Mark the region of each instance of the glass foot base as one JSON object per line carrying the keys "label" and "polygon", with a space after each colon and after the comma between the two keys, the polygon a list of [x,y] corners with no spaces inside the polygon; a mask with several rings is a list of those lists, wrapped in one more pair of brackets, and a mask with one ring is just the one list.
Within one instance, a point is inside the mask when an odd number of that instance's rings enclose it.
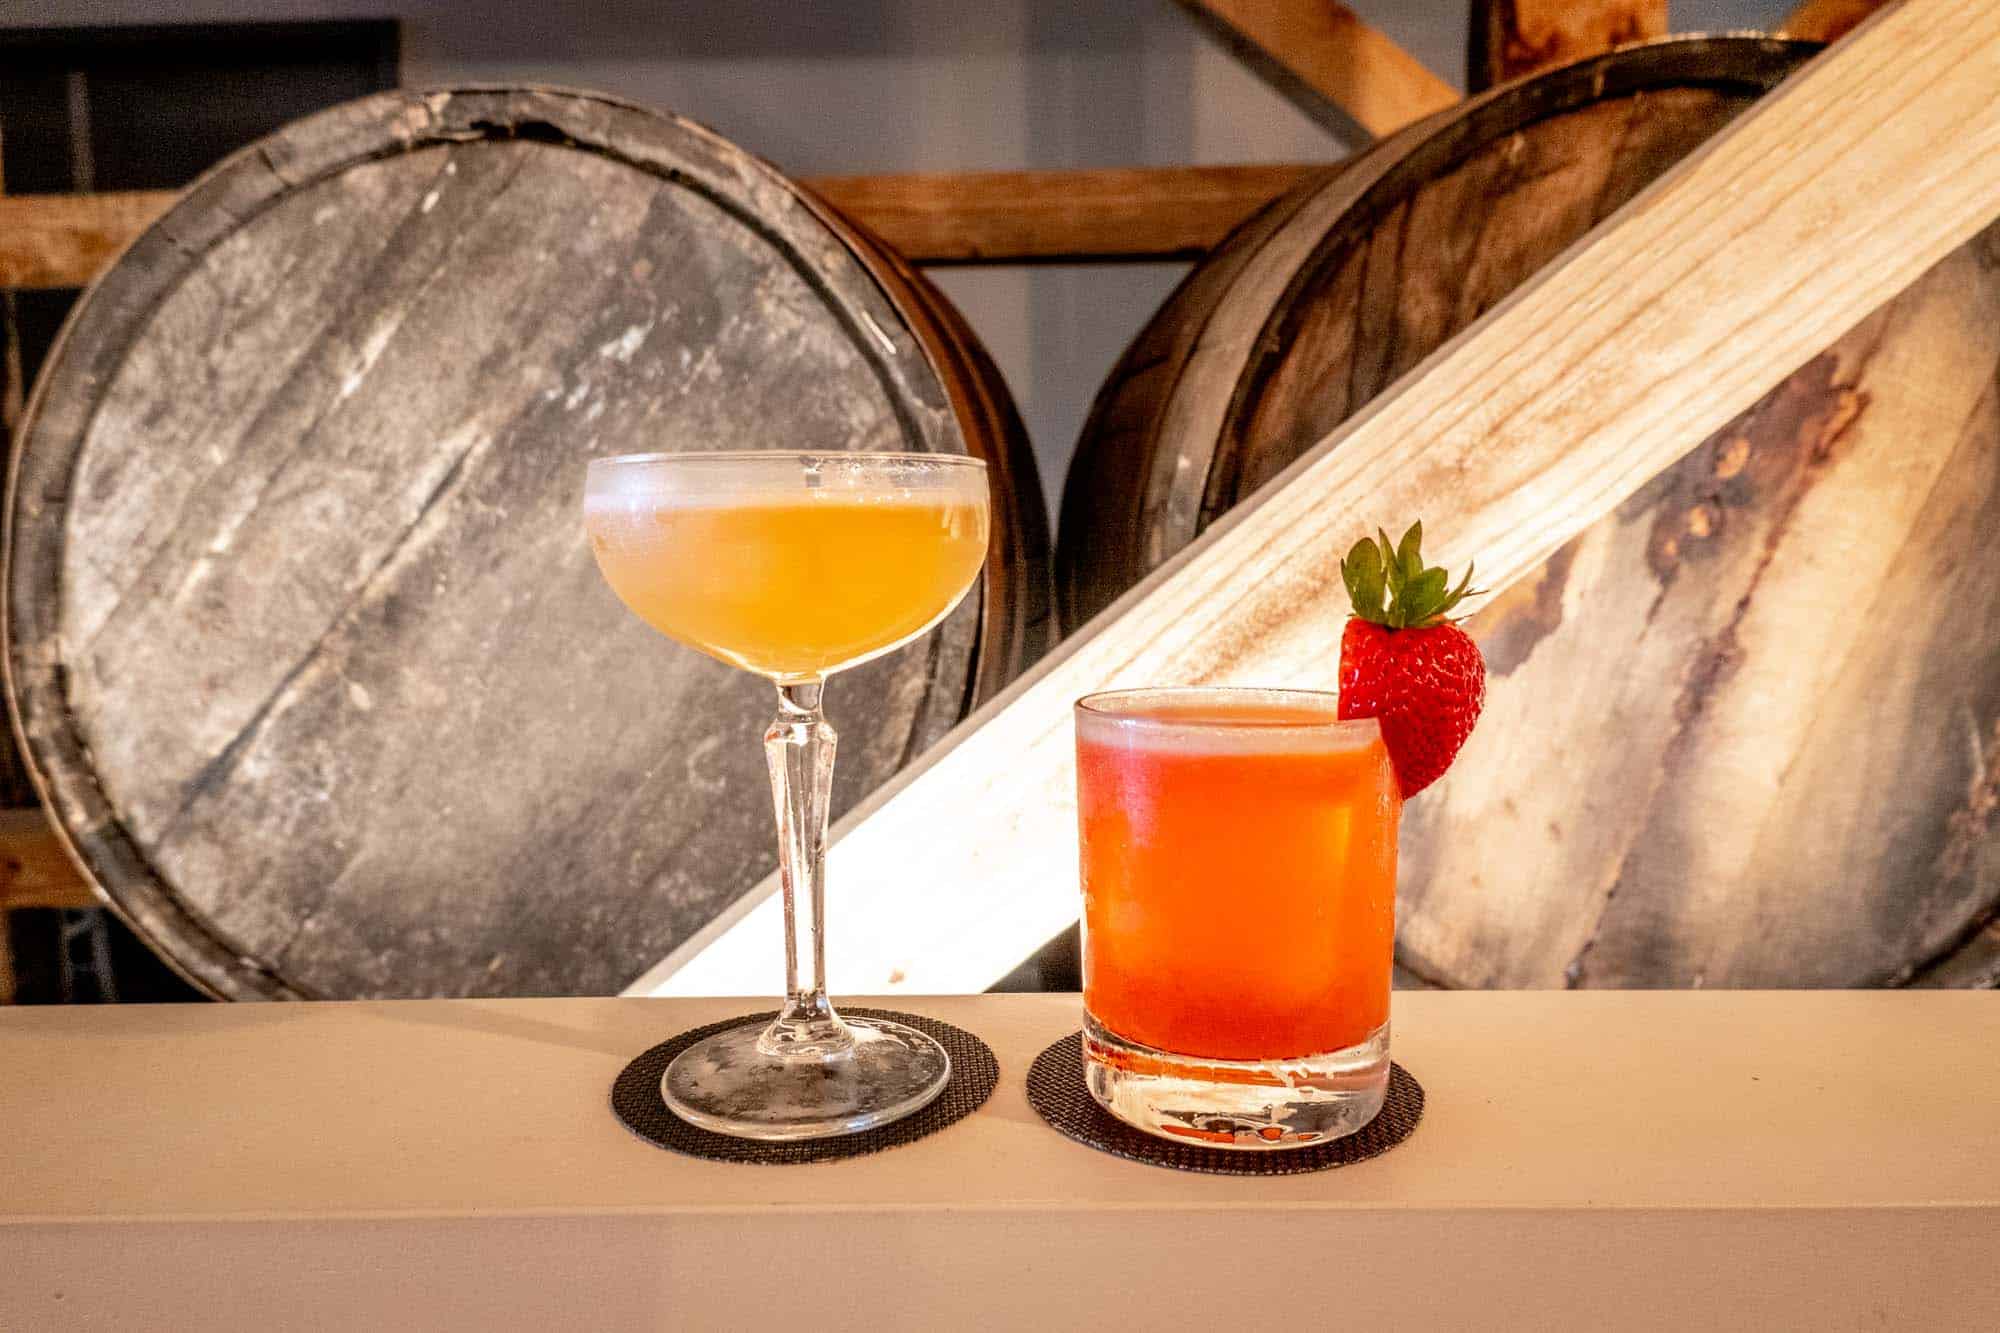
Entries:
{"label": "glass foot base", "polygon": [[1353,1134],[1368,1124],[1383,1107],[1390,1066],[1387,1023],[1362,1042],[1340,1050],[1289,1060],[1233,1061],[1171,1054],[1133,1042],[1109,1031],[1086,1013],[1083,1043],[1086,1084],[1094,1098],[1118,1119],[1160,1138],[1237,1150],[1279,1150],[1309,1146]]}
{"label": "glass foot base", "polygon": [[845,1019],[856,1041],[851,1050],[828,1058],[815,1054],[770,1055],[758,1047],[765,1023],[745,1024],[710,1036],[683,1051],[671,1062],[660,1084],[666,1106],[686,1121],[718,1133],[760,1140],[804,1140],[854,1133],[900,1119],[926,1106],[941,1093],[950,1075],[950,1056],[932,1037],[900,1023],[871,1018]]}

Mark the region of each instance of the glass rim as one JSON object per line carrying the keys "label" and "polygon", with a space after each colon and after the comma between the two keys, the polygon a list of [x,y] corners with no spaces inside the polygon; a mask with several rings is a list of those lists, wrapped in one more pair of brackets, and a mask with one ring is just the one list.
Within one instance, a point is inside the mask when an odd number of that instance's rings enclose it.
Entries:
{"label": "glass rim", "polygon": [[[1341,719],[1337,713],[1337,692],[1303,688],[1240,686],[1149,686],[1098,691],[1078,698],[1073,706],[1076,713],[1109,723],[1141,727],[1224,731],[1310,731],[1352,728],[1380,729],[1377,718]],[[1288,704],[1324,711],[1324,715],[1287,718],[1207,718],[1150,711],[1145,705],[1159,701]]]}
{"label": "glass rim", "polygon": [[588,460],[589,468],[628,466],[669,463],[702,463],[729,464],[792,462],[872,463],[905,465],[919,463],[929,466],[988,468],[986,460],[970,455],[908,451],[772,450],[724,450],[714,451],[671,452],[661,451],[596,456]]}

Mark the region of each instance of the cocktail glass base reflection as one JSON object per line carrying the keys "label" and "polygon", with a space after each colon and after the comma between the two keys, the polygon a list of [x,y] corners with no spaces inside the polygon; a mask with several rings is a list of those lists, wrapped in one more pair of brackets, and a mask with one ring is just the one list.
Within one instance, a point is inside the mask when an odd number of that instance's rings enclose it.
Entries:
{"label": "cocktail glass base reflection", "polygon": [[675,1057],[661,1083],[665,1105],[691,1124],[740,1137],[775,1140],[815,1138],[860,1131],[903,1118],[933,1101],[945,1088],[951,1068],[948,1053],[930,1036],[895,1021],[850,1016],[841,1020],[852,1043],[839,1052],[787,1051],[770,1039],[774,1030],[763,1023],[740,1025],[704,1039]]}
{"label": "cocktail glass base reflection", "polygon": [[1123,1121],[1162,1137],[1215,1146],[1246,1149],[1284,1149],[1311,1146],[1358,1132],[1379,1113],[1385,1098],[1390,1064],[1388,1025],[1383,1025],[1362,1042],[1340,1050],[1282,1060],[1236,1061],[1171,1054],[1122,1038],[1086,1014],[1084,1038],[1086,1084],[1095,1099]]}

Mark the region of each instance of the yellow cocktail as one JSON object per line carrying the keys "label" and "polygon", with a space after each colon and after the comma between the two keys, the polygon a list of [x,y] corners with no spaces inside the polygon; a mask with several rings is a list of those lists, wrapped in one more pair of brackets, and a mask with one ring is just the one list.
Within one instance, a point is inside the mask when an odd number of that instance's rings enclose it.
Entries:
{"label": "yellow cocktail", "polygon": [[934,1100],[949,1076],[949,1056],[934,1039],[907,1025],[876,1018],[842,1019],[825,991],[822,867],[835,737],[820,708],[825,677],[906,643],[943,618],[973,585],[986,559],[989,505],[984,463],[966,457],[920,454],[709,453],[634,455],[592,461],[585,490],[586,528],[603,576],[631,610],[662,633],[732,665],[766,676],[777,684],[779,711],[764,738],[777,810],[786,939],[787,999],[775,1021],[733,1027],[698,1041],[675,1057],[662,1079],[662,1100],[684,1120],[718,1132],[763,1139],[807,1139],[863,1130],[907,1115]]}
{"label": "yellow cocktail", "polygon": [[657,629],[732,665],[780,680],[809,680],[871,658],[921,633],[957,603],[983,565],[988,539],[984,495],[900,491],[877,493],[823,489],[799,494],[746,495],[731,499],[613,494],[593,500],[588,516],[591,544],[604,576],[629,608]]}

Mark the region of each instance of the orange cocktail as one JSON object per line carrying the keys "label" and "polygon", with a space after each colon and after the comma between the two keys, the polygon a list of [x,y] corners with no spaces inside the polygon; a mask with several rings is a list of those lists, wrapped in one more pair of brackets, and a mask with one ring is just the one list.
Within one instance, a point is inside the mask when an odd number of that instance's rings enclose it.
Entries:
{"label": "orange cocktail", "polygon": [[1078,793],[1085,917],[1084,958],[1088,1075],[1107,1107],[1153,1131],[1246,1141],[1243,1146],[1296,1146],[1360,1128],[1379,1106],[1385,1079],[1400,794],[1375,721],[1339,721],[1334,696],[1301,691],[1147,690],[1095,696],[1077,705]]}

